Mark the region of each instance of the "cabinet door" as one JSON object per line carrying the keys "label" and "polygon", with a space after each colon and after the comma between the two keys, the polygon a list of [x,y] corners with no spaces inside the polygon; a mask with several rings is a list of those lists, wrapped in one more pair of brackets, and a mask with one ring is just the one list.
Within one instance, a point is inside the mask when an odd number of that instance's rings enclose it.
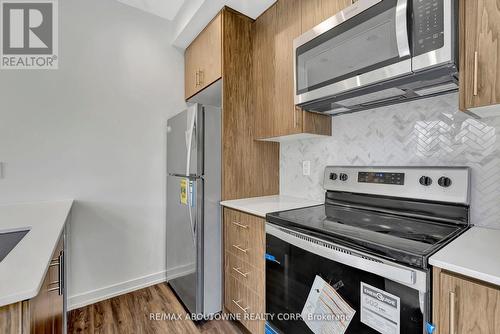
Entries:
{"label": "cabinet door", "polygon": [[500,104],[500,0],[462,0],[460,4],[460,93],[460,108],[463,110],[492,105]]}
{"label": "cabinet door", "polygon": [[61,272],[62,268],[63,246],[64,242],[62,236],[55,251],[50,265],[39,292],[37,296],[29,300],[23,302],[23,334],[63,334],[64,318],[63,291],[61,287],[63,277]]}
{"label": "cabinet door", "polygon": [[439,312],[438,333],[443,334],[464,334],[468,333],[481,334],[496,334],[500,333],[500,290],[494,287],[485,285],[446,273],[441,273],[440,277]]}
{"label": "cabinet door", "polygon": [[198,89],[198,66],[195,62],[195,56],[197,53],[197,47],[199,44],[195,41],[185,50],[185,73],[184,77],[185,81],[185,99],[187,99],[196,93]]}
{"label": "cabinet door", "polygon": [[[55,292],[50,294],[52,309],[52,315],[54,323],[54,334],[63,333],[64,319],[64,257],[65,259],[64,250],[64,240],[62,236],[57,247],[54,253],[53,259],[60,264],[53,267],[51,274],[52,274],[51,281],[52,285],[50,286],[51,292]],[[53,290],[58,287],[60,288],[57,290]]]}
{"label": "cabinet door", "polygon": [[198,36],[186,50],[185,55],[185,98],[189,98],[218,80],[222,75],[222,14],[219,14]]}
{"label": "cabinet door", "polygon": [[254,56],[253,72],[254,78],[255,104],[255,136],[257,139],[273,137],[276,131],[275,110],[276,106],[275,91],[275,69],[276,63],[274,55],[275,51],[276,15],[276,3],[265,12],[254,22],[253,27],[254,46],[253,50]]}
{"label": "cabinet door", "polygon": [[302,111],[294,105],[294,65],[293,40],[297,37],[301,35],[301,0],[280,0],[277,4],[277,11],[276,16],[277,28],[275,38],[275,54],[276,60],[275,81],[276,95],[275,116],[279,127],[276,132],[275,136],[280,136],[294,134],[302,132]]}
{"label": "cabinet door", "polygon": [[18,302],[16,303],[0,307],[0,333],[18,334],[22,334],[22,302]]}

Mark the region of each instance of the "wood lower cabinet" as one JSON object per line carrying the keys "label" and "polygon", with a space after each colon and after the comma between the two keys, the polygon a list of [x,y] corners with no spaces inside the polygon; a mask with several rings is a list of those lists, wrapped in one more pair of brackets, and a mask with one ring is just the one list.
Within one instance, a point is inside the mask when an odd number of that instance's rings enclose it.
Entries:
{"label": "wood lower cabinet", "polygon": [[5,334],[23,334],[22,327],[23,316],[22,311],[22,302],[17,302],[19,303],[11,304],[6,306],[0,307],[0,333]]}
{"label": "wood lower cabinet", "polygon": [[500,0],[460,0],[460,7],[460,110],[468,110],[500,104]]}
{"label": "wood lower cabinet", "polygon": [[38,295],[31,299],[0,307],[0,334],[63,334],[64,323],[64,236],[61,236]]}
{"label": "wood lower cabinet", "polygon": [[461,276],[434,268],[433,301],[433,321],[436,326],[436,334],[500,334],[500,287],[494,286]]}
{"label": "wood lower cabinet", "polygon": [[225,308],[239,318],[241,323],[252,333],[258,334],[264,333],[265,321],[261,320],[254,320],[256,315],[261,315],[265,313],[265,262],[264,258],[265,250],[265,223],[264,219],[233,210],[224,208],[224,263],[225,271],[224,280],[225,284],[224,299]]}
{"label": "wood lower cabinet", "polygon": [[198,36],[186,50],[185,55],[185,99],[189,98],[210,85],[222,77],[222,18],[223,12],[221,12]]}

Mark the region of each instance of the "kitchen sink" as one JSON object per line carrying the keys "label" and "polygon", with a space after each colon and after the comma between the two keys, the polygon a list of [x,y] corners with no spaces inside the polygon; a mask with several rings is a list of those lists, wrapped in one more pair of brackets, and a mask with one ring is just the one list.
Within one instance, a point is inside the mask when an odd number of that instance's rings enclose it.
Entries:
{"label": "kitchen sink", "polygon": [[0,263],[26,235],[29,231],[29,229],[22,230],[5,232],[0,232]]}

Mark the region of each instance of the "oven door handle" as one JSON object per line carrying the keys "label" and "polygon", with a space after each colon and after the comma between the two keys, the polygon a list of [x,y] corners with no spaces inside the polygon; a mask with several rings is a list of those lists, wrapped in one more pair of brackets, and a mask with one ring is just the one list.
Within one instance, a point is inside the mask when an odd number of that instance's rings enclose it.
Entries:
{"label": "oven door handle", "polygon": [[266,233],[278,238],[287,243],[295,246],[309,252],[336,262],[352,267],[404,284],[414,289],[425,292],[427,291],[426,284],[426,273],[410,269],[398,264],[379,259],[369,254],[364,253],[341,246],[291,230],[266,223]]}
{"label": "oven door handle", "polygon": [[397,46],[400,59],[405,57],[410,56],[410,52],[408,34],[408,22],[407,18],[408,6],[408,0],[398,0],[396,6],[395,25]]}

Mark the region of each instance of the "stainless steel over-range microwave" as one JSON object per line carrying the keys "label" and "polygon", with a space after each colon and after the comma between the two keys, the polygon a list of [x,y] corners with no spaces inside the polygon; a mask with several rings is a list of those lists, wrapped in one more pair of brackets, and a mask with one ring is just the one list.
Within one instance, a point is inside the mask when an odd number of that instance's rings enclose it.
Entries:
{"label": "stainless steel over-range microwave", "polygon": [[458,0],[360,0],[349,7],[323,22],[294,40],[295,94],[295,104],[307,110],[334,115],[362,110],[455,91],[458,89]]}

